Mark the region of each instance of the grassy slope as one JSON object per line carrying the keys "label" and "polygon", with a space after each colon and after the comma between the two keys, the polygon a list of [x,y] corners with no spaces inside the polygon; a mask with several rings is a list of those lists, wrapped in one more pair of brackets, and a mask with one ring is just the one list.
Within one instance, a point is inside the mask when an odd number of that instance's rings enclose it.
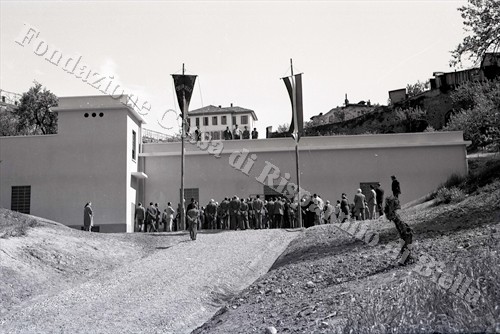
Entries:
{"label": "grassy slope", "polygon": [[[500,247],[500,179],[477,189],[462,201],[454,204],[434,206],[426,203],[400,211],[404,219],[415,231],[414,237],[416,261],[404,267],[395,266],[395,260],[398,250],[398,239],[392,224],[384,219],[364,222],[380,234],[380,242],[372,247],[352,237],[335,225],[318,226],[308,230],[291,244],[287,251],[275,264],[272,270],[239,295],[230,300],[226,308],[194,333],[235,333],[262,332],[267,326],[273,326],[281,333],[351,333],[488,332],[500,332],[500,260],[498,254]],[[433,282],[444,273],[456,278],[459,273],[472,279],[472,286],[478,289],[480,298],[474,308],[463,298],[457,296]],[[428,276],[421,266],[425,255],[431,256],[444,265],[438,270],[433,270]]]}
{"label": "grassy slope", "polygon": [[87,280],[119,266],[128,261],[135,261],[155,250],[155,237],[137,234],[132,237],[124,234],[105,234],[91,233],[75,230],[54,222],[0,208],[0,324],[2,316],[28,303],[35,298],[41,298]]}

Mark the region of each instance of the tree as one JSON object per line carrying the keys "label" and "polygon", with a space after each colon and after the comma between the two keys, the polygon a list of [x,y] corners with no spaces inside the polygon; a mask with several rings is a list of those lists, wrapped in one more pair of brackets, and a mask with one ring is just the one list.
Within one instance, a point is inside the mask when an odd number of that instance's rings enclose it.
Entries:
{"label": "tree", "polygon": [[42,134],[52,134],[57,133],[57,113],[51,111],[51,108],[58,105],[58,98],[51,92],[44,87],[43,90],[41,84],[35,81],[33,86],[27,92],[22,95],[18,109],[16,113],[18,117],[19,121],[17,130],[19,134],[33,135]]}
{"label": "tree", "polygon": [[335,118],[341,122],[343,122],[345,119],[345,114],[343,110],[337,110],[333,112],[335,113],[334,114]]}
{"label": "tree", "polygon": [[488,146],[498,149],[500,144],[500,96],[498,93],[500,90],[500,79],[494,81],[478,82],[465,84],[461,86],[454,92],[451,95],[455,108],[455,113],[451,115],[450,120],[443,130],[448,131],[464,131],[464,139],[472,141],[471,149],[475,149]]}
{"label": "tree", "polygon": [[277,131],[275,132],[280,133],[285,133],[289,131],[290,125],[291,124],[286,123],[285,124],[279,125],[278,124]]}
{"label": "tree", "polygon": [[487,52],[496,52],[500,46],[500,0],[469,0],[467,5],[458,8],[463,19],[464,29],[468,34],[463,40],[452,52],[452,60],[449,62],[452,67],[462,64],[462,58],[466,56],[477,65]]}
{"label": "tree", "polygon": [[418,81],[414,84],[408,84],[406,88],[408,97],[412,97],[417,95],[429,89],[430,85],[430,83],[429,81],[423,82]]}
{"label": "tree", "polygon": [[0,136],[14,136],[18,134],[17,128],[18,126],[18,121],[19,123],[17,116],[11,111],[6,108],[2,108],[0,111]]}

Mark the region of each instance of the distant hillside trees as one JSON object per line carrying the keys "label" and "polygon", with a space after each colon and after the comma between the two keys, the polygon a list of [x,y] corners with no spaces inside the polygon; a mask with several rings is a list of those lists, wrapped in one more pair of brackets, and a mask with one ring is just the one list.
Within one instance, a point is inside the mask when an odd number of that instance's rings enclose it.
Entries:
{"label": "distant hillside trees", "polygon": [[500,79],[494,81],[490,81],[470,83],[464,84],[451,94],[456,112],[452,114],[448,123],[443,130],[453,131],[454,130],[459,130],[464,132],[464,139],[472,141],[471,149],[474,149],[487,147],[498,150],[500,146]]}
{"label": "distant hillside trees", "polygon": [[9,110],[5,109],[6,110],[0,110],[0,136],[14,136],[18,134],[18,119],[16,115]]}
{"label": "distant hillside trees", "polygon": [[463,19],[464,29],[468,35],[463,40],[452,52],[452,59],[449,66],[454,66],[461,65],[462,58],[466,56],[478,64],[483,57],[488,52],[494,52],[500,49],[500,0],[469,0],[467,5],[458,8]]}
{"label": "distant hillside trees", "polygon": [[18,134],[23,135],[27,135],[52,134],[57,133],[57,114],[50,109],[58,105],[58,97],[44,87],[42,90],[42,84],[35,82],[33,87],[32,87],[25,93],[21,97],[16,114],[18,120],[17,129]]}
{"label": "distant hillside trees", "polygon": [[407,97],[409,98],[417,95],[429,89],[430,87],[430,83],[429,81],[423,82],[418,81],[414,84],[408,84],[406,88],[407,92]]}

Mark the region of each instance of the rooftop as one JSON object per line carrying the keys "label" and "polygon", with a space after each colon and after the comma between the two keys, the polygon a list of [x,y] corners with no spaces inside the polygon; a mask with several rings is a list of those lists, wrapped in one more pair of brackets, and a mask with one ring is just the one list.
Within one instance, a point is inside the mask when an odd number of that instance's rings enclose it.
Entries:
{"label": "rooftop", "polygon": [[258,120],[256,115],[254,111],[250,109],[244,108],[237,106],[224,107],[220,106],[208,105],[208,106],[193,110],[188,112],[188,116],[198,115],[219,114],[234,114],[251,113],[254,120]]}

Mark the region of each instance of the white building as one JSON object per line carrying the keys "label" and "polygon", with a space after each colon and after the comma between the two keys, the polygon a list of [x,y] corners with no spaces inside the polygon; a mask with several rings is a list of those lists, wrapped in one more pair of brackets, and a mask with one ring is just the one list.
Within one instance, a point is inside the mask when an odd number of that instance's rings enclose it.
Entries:
{"label": "white building", "polygon": [[100,231],[109,232],[132,232],[133,228],[131,223],[135,209],[139,179],[146,176],[138,171],[139,151],[143,119],[130,107],[126,105],[127,96],[116,99],[108,96],[60,97],[58,107],[53,109],[58,112],[58,134],[37,136],[0,137],[0,206],[58,221],[69,226],[80,227],[83,223],[83,207],[87,202],[91,202],[96,216],[96,225],[100,225]]}
{"label": "white building", "polygon": [[219,140],[224,138],[223,135],[224,130],[228,127],[232,132],[237,124],[242,132],[246,126],[250,133],[254,129],[257,116],[253,110],[231,105],[229,107],[215,106],[211,105],[195,110],[189,111],[187,119],[190,130],[192,134],[198,127],[202,133],[202,140]]}
{"label": "white building", "polygon": [[[169,200],[176,207],[180,199],[180,143],[155,143],[141,144],[142,118],[130,107],[126,105],[127,96],[117,99],[108,96],[60,97],[58,110],[59,115],[58,134],[41,136],[0,137],[0,206],[51,219],[76,228],[83,226],[83,208],[86,202],[93,202],[95,221],[102,232],[133,232],[136,203],[157,202],[162,210]],[[390,193],[390,175],[396,175],[401,183],[402,191],[401,199],[404,204],[427,194],[454,173],[463,175],[467,173],[466,146],[462,132],[432,132],[426,133],[316,137],[303,137],[300,142],[301,188],[335,202],[343,191],[352,199],[357,188],[380,182],[386,194]],[[185,198],[195,197],[204,206],[212,197],[218,201],[229,196],[275,195],[277,191],[288,195],[294,191],[295,175],[295,143],[291,137],[255,140],[225,141],[216,140],[186,143],[185,170]],[[207,113],[202,115],[189,117],[213,117],[217,114]]]}

